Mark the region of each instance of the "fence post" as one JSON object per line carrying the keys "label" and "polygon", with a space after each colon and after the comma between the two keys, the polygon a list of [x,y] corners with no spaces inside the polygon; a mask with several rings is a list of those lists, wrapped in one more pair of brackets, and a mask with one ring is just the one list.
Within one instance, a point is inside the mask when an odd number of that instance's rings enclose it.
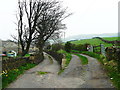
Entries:
{"label": "fence post", "polygon": [[93,52],[93,46],[91,44],[90,49],[90,51]]}
{"label": "fence post", "polygon": [[105,48],[103,44],[100,44],[100,47],[101,51],[100,49],[101,53],[101,54],[105,56]]}

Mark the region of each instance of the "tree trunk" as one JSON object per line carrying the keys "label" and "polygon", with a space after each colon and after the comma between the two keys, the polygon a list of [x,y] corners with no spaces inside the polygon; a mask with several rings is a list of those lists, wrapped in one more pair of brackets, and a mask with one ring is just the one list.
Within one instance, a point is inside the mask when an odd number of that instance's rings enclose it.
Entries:
{"label": "tree trunk", "polygon": [[39,63],[44,60],[43,50],[44,44],[44,43],[41,39],[38,43],[37,47],[39,48],[39,51],[37,56],[38,62]]}
{"label": "tree trunk", "polygon": [[30,46],[31,41],[30,40],[27,44],[26,50],[25,48],[22,52],[22,56],[26,56],[24,55],[28,54]]}
{"label": "tree trunk", "polygon": [[29,51],[29,49],[24,49],[26,50],[22,51],[22,56],[25,56]]}

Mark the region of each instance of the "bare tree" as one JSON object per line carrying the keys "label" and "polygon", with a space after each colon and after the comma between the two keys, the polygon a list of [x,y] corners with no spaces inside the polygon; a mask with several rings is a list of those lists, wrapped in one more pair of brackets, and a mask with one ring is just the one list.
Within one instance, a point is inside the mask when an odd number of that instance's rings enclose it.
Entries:
{"label": "bare tree", "polygon": [[67,8],[63,9],[65,8],[62,9],[61,4],[59,1],[53,0],[42,0],[42,3],[44,3],[44,5],[42,9],[41,16],[37,19],[39,19],[37,23],[37,27],[36,30],[38,33],[38,35],[36,39],[37,41],[37,45],[39,49],[39,53],[41,53],[42,55],[44,45],[47,40],[54,37],[55,39],[55,37],[59,38],[60,30],[67,28],[65,26],[65,24],[62,24],[62,21],[66,18],[72,14],[67,14],[66,12]]}
{"label": "bare tree", "polygon": [[25,0],[23,0],[18,2],[18,20],[18,42],[20,43],[22,50],[22,54],[23,56],[28,53],[30,46],[32,41],[37,41],[37,45],[39,49],[39,53],[42,53],[44,44],[47,40],[56,35],[60,35],[59,34],[60,29],[64,29],[65,28],[65,24],[62,24],[62,21],[71,14],[67,14],[66,16],[66,9],[62,9],[62,8],[59,1],[53,0],[29,0],[28,2]]}
{"label": "bare tree", "polygon": [[28,2],[25,0],[19,1],[21,0],[19,0],[18,5],[18,19],[17,17],[18,21],[18,38],[19,36],[18,40],[21,46],[22,50],[22,54],[23,56],[27,53],[28,53],[30,46],[31,43],[34,38],[36,38],[37,33],[35,29],[36,29],[36,27],[37,23],[42,11],[41,10],[44,5],[45,4],[40,1],[42,0],[37,1],[37,0],[32,1],[34,0],[29,0]]}

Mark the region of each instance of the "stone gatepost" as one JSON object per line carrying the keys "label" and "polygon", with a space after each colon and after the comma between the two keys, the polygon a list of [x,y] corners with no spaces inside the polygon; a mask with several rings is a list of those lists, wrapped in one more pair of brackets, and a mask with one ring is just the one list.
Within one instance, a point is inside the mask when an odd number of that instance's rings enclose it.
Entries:
{"label": "stone gatepost", "polygon": [[105,48],[103,44],[100,44],[101,48],[101,54],[105,56]]}

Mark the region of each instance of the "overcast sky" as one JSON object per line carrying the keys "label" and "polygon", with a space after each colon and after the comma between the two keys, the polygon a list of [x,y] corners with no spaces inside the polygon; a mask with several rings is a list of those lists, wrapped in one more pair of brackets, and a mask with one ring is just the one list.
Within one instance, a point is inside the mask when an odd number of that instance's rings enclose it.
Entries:
{"label": "overcast sky", "polygon": [[[66,24],[67,28],[65,31],[66,33],[66,37],[74,35],[85,34],[93,34],[110,33],[117,33],[118,31],[118,1],[120,0],[63,0],[63,6],[66,7],[67,5],[68,9],[68,12],[72,12],[73,14],[73,15],[67,18],[64,22]],[[7,39],[11,39],[11,35],[14,34],[16,34],[16,30],[14,30],[18,27],[13,23],[17,21],[15,16],[17,9],[17,0],[1,0],[0,3],[0,39],[6,40]]]}

